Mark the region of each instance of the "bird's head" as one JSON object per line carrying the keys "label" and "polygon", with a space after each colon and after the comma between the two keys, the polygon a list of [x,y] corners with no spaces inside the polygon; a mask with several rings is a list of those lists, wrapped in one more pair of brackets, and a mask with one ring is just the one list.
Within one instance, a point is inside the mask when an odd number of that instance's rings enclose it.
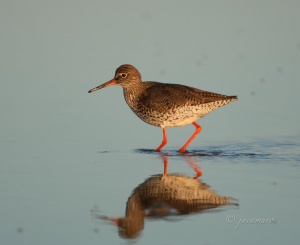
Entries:
{"label": "bird's head", "polygon": [[102,84],[88,91],[88,93],[90,93],[103,88],[108,87],[106,86],[118,85],[122,86],[124,88],[131,86],[133,84],[138,82],[139,84],[141,81],[141,75],[137,69],[133,66],[128,64],[124,64],[117,68],[115,74],[114,78],[105,83]]}

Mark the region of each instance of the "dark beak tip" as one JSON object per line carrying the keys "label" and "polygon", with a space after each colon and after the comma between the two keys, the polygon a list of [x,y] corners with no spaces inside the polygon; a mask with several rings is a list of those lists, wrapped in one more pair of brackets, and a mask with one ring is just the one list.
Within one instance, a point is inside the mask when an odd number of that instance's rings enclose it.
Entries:
{"label": "dark beak tip", "polygon": [[89,90],[88,93],[91,93],[96,91],[100,89],[99,87],[95,87],[95,88]]}
{"label": "dark beak tip", "polygon": [[104,88],[108,86],[116,85],[117,84],[116,80],[113,79],[103,84],[99,85],[99,86],[92,89],[87,92],[90,93],[91,93],[100,89]]}

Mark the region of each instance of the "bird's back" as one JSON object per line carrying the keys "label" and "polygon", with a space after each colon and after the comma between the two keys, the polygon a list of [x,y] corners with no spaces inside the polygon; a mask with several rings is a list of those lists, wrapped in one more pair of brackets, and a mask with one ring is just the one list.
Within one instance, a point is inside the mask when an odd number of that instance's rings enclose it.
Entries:
{"label": "bird's back", "polygon": [[235,100],[238,98],[235,96],[228,96],[220,94],[202,90],[195,88],[179,84],[170,84],[155,82],[144,82],[145,89],[140,98],[141,103],[150,103],[153,105],[160,104],[164,104],[166,103],[172,106],[179,107],[185,105],[200,105],[214,102],[222,100]]}

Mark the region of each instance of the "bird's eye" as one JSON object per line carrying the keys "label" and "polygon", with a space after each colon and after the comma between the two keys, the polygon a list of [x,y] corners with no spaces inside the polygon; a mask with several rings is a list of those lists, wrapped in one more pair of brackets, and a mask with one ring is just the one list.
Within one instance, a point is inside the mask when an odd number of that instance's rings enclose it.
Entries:
{"label": "bird's eye", "polygon": [[127,76],[127,74],[126,73],[122,73],[120,74],[122,78],[126,78]]}

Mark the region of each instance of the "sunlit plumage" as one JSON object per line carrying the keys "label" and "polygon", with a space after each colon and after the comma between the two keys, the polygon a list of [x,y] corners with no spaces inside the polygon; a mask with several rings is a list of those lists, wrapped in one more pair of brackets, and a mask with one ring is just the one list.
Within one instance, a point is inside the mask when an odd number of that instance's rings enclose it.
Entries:
{"label": "sunlit plumage", "polygon": [[197,135],[201,131],[201,127],[195,121],[200,118],[203,117],[212,111],[233,101],[237,100],[237,96],[228,96],[216,93],[206,91],[178,84],[169,84],[157,82],[142,82],[141,75],[137,69],[131,65],[127,64],[118,67],[113,79],[101,85],[90,90],[89,93],[93,92],[108,86],[115,85],[119,85],[123,87],[124,96],[127,103],[131,109],[140,119],[149,124],[163,129],[163,142],[155,151],[159,151],[167,144],[166,127],[173,127],[184,126],[188,124],[193,124],[196,128],[196,130],[190,138],[179,150],[179,152],[185,152],[186,148]]}

